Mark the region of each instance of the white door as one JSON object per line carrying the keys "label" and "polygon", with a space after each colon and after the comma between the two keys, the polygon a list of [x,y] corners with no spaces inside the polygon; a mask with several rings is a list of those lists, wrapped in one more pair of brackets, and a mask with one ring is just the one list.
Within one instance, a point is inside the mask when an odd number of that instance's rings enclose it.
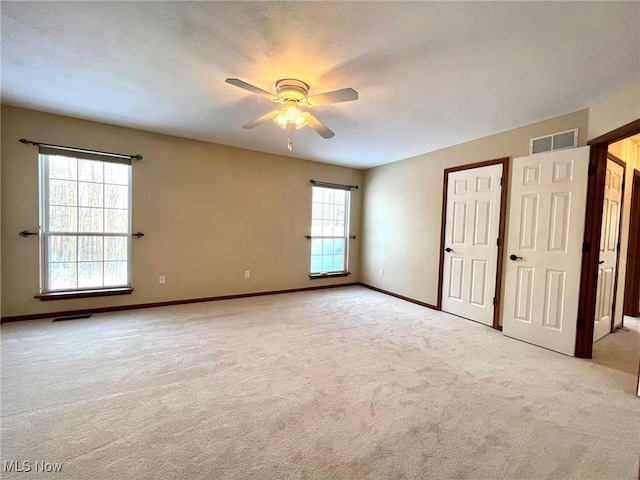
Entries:
{"label": "white door", "polygon": [[488,325],[493,325],[495,287],[496,283],[497,253],[501,190],[502,164],[451,172],[448,175],[442,300],[442,310],[463,317]]}
{"label": "white door", "polygon": [[622,186],[624,170],[622,166],[611,160],[607,160],[607,164],[600,245],[595,319],[594,320],[594,342],[611,332],[613,309],[615,280],[617,273],[616,269],[619,235],[620,207],[622,199]]}
{"label": "white door", "polygon": [[574,356],[586,201],[589,153],[589,146],[539,154],[514,159],[511,186],[509,222],[506,255],[503,331],[505,335],[569,355]]}

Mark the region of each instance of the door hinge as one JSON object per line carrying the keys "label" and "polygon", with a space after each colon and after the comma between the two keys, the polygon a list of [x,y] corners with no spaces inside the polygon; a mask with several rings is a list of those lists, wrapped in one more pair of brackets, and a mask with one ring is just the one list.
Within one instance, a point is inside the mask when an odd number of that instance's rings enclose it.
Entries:
{"label": "door hinge", "polygon": [[617,247],[617,251],[620,252],[621,248],[621,244],[622,243],[618,242]]}
{"label": "door hinge", "polygon": [[498,238],[496,243],[498,247],[499,245],[500,247],[500,238]]}
{"label": "door hinge", "polygon": [[585,327],[585,323],[584,319],[582,319],[578,318],[577,321],[576,328],[579,329],[583,329]]}
{"label": "door hinge", "polygon": [[596,165],[592,164],[590,164],[588,168],[588,174],[591,175],[595,175],[597,170]]}
{"label": "door hinge", "polygon": [[615,314],[616,308],[616,301],[613,301],[612,304],[612,316],[616,315]]}
{"label": "door hinge", "polygon": [[493,304],[495,307],[496,303],[496,297],[493,297]]}
{"label": "door hinge", "polygon": [[583,242],[582,251],[582,253],[589,253],[590,251],[591,246],[590,243],[586,242]]}
{"label": "door hinge", "polygon": [[503,179],[501,176],[500,181],[500,186],[504,185],[503,184]]}

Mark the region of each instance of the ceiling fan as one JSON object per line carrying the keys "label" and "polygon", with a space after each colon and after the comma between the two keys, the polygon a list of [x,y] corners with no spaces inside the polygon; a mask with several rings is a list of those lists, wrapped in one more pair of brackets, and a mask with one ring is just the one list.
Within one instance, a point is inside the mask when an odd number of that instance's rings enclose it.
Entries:
{"label": "ceiling fan", "polygon": [[288,150],[292,150],[291,133],[293,129],[298,129],[307,125],[325,139],[333,137],[335,133],[307,111],[303,111],[300,107],[313,107],[330,104],[358,100],[358,93],[351,87],[315,95],[308,96],[310,85],[300,80],[288,78],[279,80],[275,83],[276,95],[241,80],[234,78],[227,78],[226,82],[230,84],[267,98],[285,106],[281,109],[271,111],[243,125],[242,128],[251,129],[272,119],[280,127],[289,131]]}

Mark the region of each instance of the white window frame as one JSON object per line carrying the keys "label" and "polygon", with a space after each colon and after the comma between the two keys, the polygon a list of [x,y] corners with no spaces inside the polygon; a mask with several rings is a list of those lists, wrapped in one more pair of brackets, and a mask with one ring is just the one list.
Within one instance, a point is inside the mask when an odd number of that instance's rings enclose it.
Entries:
{"label": "white window frame", "polygon": [[[311,220],[311,238],[310,253],[309,257],[310,261],[309,265],[310,277],[318,277],[336,275],[344,275],[348,274],[349,256],[349,229],[350,223],[351,193],[350,188],[345,188],[338,186],[333,186],[330,184],[323,184],[318,182],[318,185],[312,185]],[[345,195],[344,212],[344,234],[339,236],[333,235],[326,235],[314,228],[314,221],[327,220],[323,218],[315,218],[313,211],[313,201],[315,189],[344,191]],[[313,264],[314,256],[324,257],[326,254],[314,255],[314,242],[325,239],[342,239],[344,242],[344,259],[342,268],[338,269],[327,269],[313,270]],[[334,217],[331,221],[337,221]],[[322,205],[326,205],[323,201]]]}
{"label": "white window frame", "polygon": [[[91,291],[104,291],[126,289],[131,289],[132,283],[132,167],[131,161],[114,160],[106,155],[102,158],[94,154],[71,153],[63,150],[59,152],[41,148],[39,155],[39,183],[40,199],[39,203],[40,225],[40,293],[45,295],[52,293],[79,293]],[[70,232],[49,232],[49,162],[49,156],[63,156],[80,160],[88,160],[124,164],[128,165],[128,208],[127,232],[120,233],[98,232],[81,232],[77,230]],[[123,284],[105,286],[83,287],[60,289],[53,289],[49,287],[49,259],[48,244],[50,236],[69,236],[82,237],[90,236],[101,237],[119,237],[126,238],[127,250],[127,281]],[[76,256],[76,264],[79,262]]]}

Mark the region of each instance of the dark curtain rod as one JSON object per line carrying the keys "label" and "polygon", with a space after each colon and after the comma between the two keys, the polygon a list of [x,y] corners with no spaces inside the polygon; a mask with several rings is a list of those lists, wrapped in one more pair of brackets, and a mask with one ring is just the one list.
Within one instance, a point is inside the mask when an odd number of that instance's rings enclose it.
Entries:
{"label": "dark curtain rod", "polygon": [[317,181],[311,178],[310,183],[314,185],[321,186],[331,187],[345,189],[359,189],[358,185],[346,185]]}
{"label": "dark curtain rod", "polygon": [[63,150],[81,152],[93,154],[103,155],[121,158],[126,158],[138,160],[142,160],[144,158],[139,154],[133,155],[108,152],[87,149],[75,147],[56,145],[38,142],[22,138],[18,141],[24,144],[29,145],[39,146]]}

